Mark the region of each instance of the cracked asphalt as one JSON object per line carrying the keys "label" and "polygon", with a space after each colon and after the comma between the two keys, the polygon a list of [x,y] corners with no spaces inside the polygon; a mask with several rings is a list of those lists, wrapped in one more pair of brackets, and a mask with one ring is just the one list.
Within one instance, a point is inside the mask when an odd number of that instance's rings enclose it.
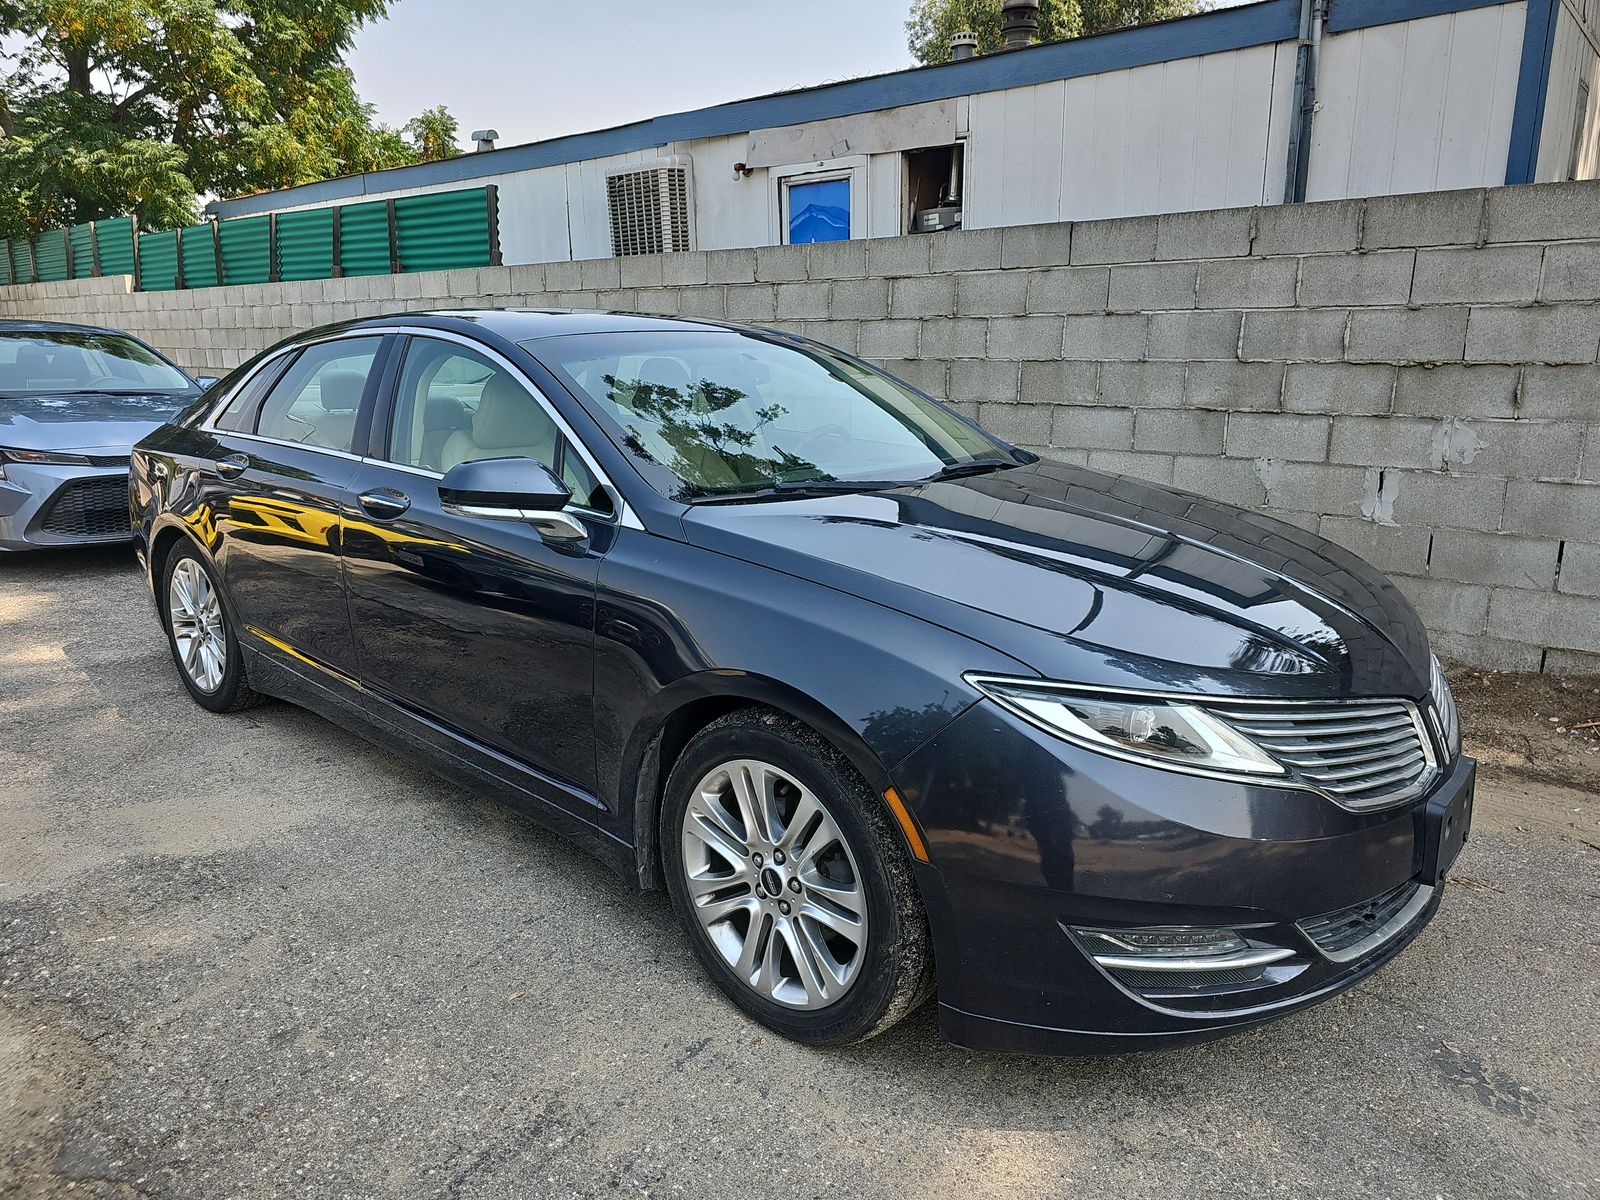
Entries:
{"label": "cracked asphalt", "polygon": [[662,896],[635,894],[567,844],[301,711],[279,703],[231,717],[202,713],[181,690],[126,550],[0,558],[0,1196],[27,1197],[1064,1196],[1249,1196],[1588,1197],[1600,1192],[1600,988],[1600,799],[1490,770],[1481,786],[1475,839],[1459,863],[1441,915],[1406,954],[1349,994],[1256,1032],[1196,1048],[1124,1058],[1056,1060],[971,1054],[939,1041],[930,1008],[872,1043],[825,1053],[787,1043],[742,1020],[698,973]]}

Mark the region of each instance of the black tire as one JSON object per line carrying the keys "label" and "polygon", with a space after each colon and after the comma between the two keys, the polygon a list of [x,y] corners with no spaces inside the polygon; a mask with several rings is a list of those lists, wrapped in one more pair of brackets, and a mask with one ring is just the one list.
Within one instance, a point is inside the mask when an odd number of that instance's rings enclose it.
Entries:
{"label": "black tire", "polygon": [[[752,706],[715,719],[691,739],[672,770],[664,793],[661,832],[662,857],[668,892],[701,964],[723,993],[753,1019],[793,1041],[819,1045],[842,1045],[862,1041],[883,1032],[920,1006],[933,992],[933,962],[927,920],[900,829],[848,760],[813,729],[776,711]],[[754,989],[726,961],[697,917],[688,881],[682,834],[693,791],[718,766],[742,759],[756,759],[771,764],[816,795],[849,847],[865,902],[867,925],[861,965],[841,996],[814,1010],[783,1005]]]}
{"label": "black tire", "polygon": [[[169,646],[179,678],[195,702],[207,710],[218,713],[237,712],[257,705],[267,699],[250,687],[241,647],[235,632],[228,605],[211,567],[191,543],[180,539],[172,547],[162,567],[157,600]],[[224,663],[220,680],[214,688],[206,689],[197,683],[186,666],[174,631],[170,597],[174,575],[185,561],[202,575],[218,599],[221,637],[224,648]]]}

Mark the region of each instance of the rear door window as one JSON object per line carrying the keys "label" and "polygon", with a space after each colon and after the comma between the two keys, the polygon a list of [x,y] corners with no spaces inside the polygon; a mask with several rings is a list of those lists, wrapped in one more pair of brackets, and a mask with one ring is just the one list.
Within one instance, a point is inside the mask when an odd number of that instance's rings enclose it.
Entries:
{"label": "rear door window", "polygon": [[263,402],[255,431],[263,437],[349,453],[352,446],[357,415],[382,342],[381,335],[341,339],[311,345],[295,360]]}

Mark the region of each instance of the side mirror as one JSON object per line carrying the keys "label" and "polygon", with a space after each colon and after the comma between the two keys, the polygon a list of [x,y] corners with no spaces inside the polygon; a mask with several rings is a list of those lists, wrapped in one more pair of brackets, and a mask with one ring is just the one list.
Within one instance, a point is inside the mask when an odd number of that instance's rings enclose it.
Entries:
{"label": "side mirror", "polygon": [[472,461],[460,464],[445,474],[438,487],[441,504],[465,515],[486,519],[529,522],[545,538],[564,541],[586,538],[587,530],[577,519],[562,511],[573,497],[570,489],[543,464],[523,456]]}

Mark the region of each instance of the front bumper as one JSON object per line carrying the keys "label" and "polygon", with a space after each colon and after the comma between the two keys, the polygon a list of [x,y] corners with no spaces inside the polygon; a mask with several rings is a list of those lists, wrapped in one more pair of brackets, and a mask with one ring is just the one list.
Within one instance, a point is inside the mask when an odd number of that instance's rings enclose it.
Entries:
{"label": "front bumper", "polygon": [[128,515],[128,470],[126,466],[103,467],[6,462],[4,479],[0,479],[0,551],[121,543],[130,540],[133,534]]}
{"label": "front bumper", "polygon": [[[1240,1030],[1306,1007],[1352,985],[1402,950],[1436,913],[1443,887],[1422,873],[1429,866],[1423,812],[1474,788],[1475,762],[1460,757],[1420,801],[1384,811],[1354,814],[1313,793],[1189,777],[1096,755],[1053,737],[981,702],[893,771],[894,782],[923,829],[931,861],[918,870],[935,940],[942,1030],[953,1042],[974,1048],[1057,1054],[1096,1054],[1203,1040]],[[1098,965],[1073,928],[1203,926],[1236,930],[1254,947],[1292,951],[1249,983],[1187,990],[1146,986],[1147,975],[1114,972]],[[1396,900],[1382,915],[1383,937],[1327,954],[1305,929],[1324,930],[1311,919],[1364,906],[1385,895]]]}

